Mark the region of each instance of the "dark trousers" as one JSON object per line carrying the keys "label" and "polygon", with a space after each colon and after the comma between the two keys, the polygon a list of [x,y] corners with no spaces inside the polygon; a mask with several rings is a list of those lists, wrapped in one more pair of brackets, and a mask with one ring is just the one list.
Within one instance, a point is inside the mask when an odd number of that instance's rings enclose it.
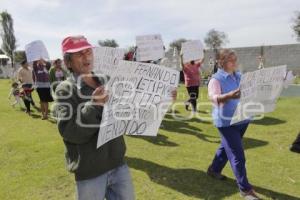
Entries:
{"label": "dark trousers", "polygon": [[31,111],[30,107],[31,101],[30,101],[24,97],[23,100],[24,104],[26,108],[26,112],[30,112]]}
{"label": "dark trousers", "polygon": [[[28,112],[32,111],[30,109],[30,104],[34,106],[35,106],[35,104],[32,97],[31,92],[29,93],[25,92],[25,94],[23,98],[23,101],[26,108],[26,111]],[[22,87],[24,89],[28,88],[32,88],[32,84],[23,84]]]}
{"label": "dark trousers", "polygon": [[[28,96],[28,99],[31,105],[34,106],[35,106],[35,102],[34,102],[32,97],[30,92],[27,96]],[[32,88],[32,84],[24,84],[23,83],[22,88]],[[27,109],[27,107],[24,100],[23,100],[26,107]]]}
{"label": "dark trousers", "polygon": [[191,103],[192,107],[193,112],[194,111],[197,111],[197,101],[199,93],[199,86],[189,86],[191,87],[186,87],[190,98],[189,99],[187,102]]}
{"label": "dark trousers", "polygon": [[236,178],[237,183],[241,191],[248,191],[252,189],[252,187],[248,181],[247,176],[245,165],[246,161],[242,141],[242,139],[248,127],[248,123],[244,124],[236,125],[218,128],[219,132],[221,136],[221,144],[215,155],[214,159],[211,166],[212,170],[217,173],[221,173],[227,162],[229,160],[232,170]]}

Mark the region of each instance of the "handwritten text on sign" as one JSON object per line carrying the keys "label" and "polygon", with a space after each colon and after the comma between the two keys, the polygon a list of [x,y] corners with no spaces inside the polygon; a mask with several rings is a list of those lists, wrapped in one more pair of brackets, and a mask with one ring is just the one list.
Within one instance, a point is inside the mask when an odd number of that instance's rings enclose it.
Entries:
{"label": "handwritten text on sign", "polygon": [[126,61],[119,61],[117,69],[107,84],[110,95],[108,102],[105,104],[99,132],[97,148],[102,145],[111,140],[124,134],[135,135],[139,135],[156,136],[162,120],[169,106],[172,102],[171,93],[178,85],[179,79],[179,72],[169,68],[157,65]]}
{"label": "handwritten text on sign", "polygon": [[97,47],[93,49],[94,61],[94,72],[97,73],[101,73],[105,75],[111,76],[114,72],[120,60],[123,60],[125,52],[125,49],[109,47]]}
{"label": "handwritten text on sign", "polygon": [[183,62],[185,63],[189,62],[193,60],[199,60],[203,59],[204,55],[203,49],[203,45],[200,40],[192,40],[190,41],[189,41],[182,43],[181,53],[183,54]]}
{"label": "handwritten text on sign", "polygon": [[161,35],[157,34],[158,35],[152,35],[136,36],[137,54],[137,61],[155,61],[164,57],[164,47]]}
{"label": "handwritten text on sign", "polygon": [[272,112],[275,108],[277,99],[279,97],[284,85],[284,81],[286,74],[286,66],[279,66],[275,67],[270,67],[243,74],[240,83],[241,96],[240,101],[234,114],[231,124],[234,124],[254,116],[269,112]]}

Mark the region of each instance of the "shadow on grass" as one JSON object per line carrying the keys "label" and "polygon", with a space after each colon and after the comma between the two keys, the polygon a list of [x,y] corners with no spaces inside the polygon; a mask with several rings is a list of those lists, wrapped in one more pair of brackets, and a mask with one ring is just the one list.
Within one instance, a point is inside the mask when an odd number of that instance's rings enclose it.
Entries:
{"label": "shadow on grass", "polygon": [[255,148],[263,146],[268,145],[268,142],[267,141],[259,140],[251,138],[244,137],[243,139],[244,149],[248,149]]}
{"label": "shadow on grass", "polygon": [[[138,158],[131,158],[127,157],[128,165],[132,168],[138,170],[144,171],[148,175],[152,182],[159,184],[177,191],[185,195],[196,198],[205,199],[222,199],[237,193],[238,191],[236,183],[233,179],[229,179],[223,182],[215,180],[207,176],[205,172],[199,170],[186,168],[182,169],[176,169],[165,166],[160,165],[150,161],[145,160]],[[289,200],[299,200],[299,198],[278,192],[259,187],[254,187],[257,192],[272,199]]]}
{"label": "shadow on grass", "polygon": [[35,119],[40,119],[41,117],[42,116],[34,113],[31,113],[30,116]]}
{"label": "shadow on grass", "polygon": [[272,117],[266,116],[260,120],[254,120],[251,122],[252,124],[261,125],[274,125],[286,123],[286,121],[284,120],[279,119]]}
{"label": "shadow on grass", "polygon": [[[163,122],[160,128],[168,131],[174,134],[178,133],[181,134],[186,134],[193,135],[202,140],[206,142],[217,143],[219,143],[219,137],[212,136],[205,134],[201,133],[202,130],[196,127],[191,126],[187,123],[183,123],[183,122],[178,123],[173,121],[172,122],[168,121],[163,121]],[[161,146],[166,146],[173,147],[178,146],[178,144],[169,140],[169,137],[166,136],[158,133],[156,137],[142,136],[134,137],[136,136],[129,136],[138,139],[142,139],[153,144]],[[217,138],[217,140],[211,140],[208,138]]]}
{"label": "shadow on grass", "polygon": [[[195,136],[201,140],[206,142],[215,143],[220,143],[220,137],[218,136],[214,136],[206,134],[203,133],[202,130],[189,124],[190,121],[181,121],[167,120],[163,120],[162,124],[160,128],[167,131],[175,134],[179,133],[180,134],[187,134]],[[138,136],[140,137],[131,136],[137,139],[142,139],[153,144],[161,146],[164,146],[175,147],[180,145],[176,143],[171,141],[170,141],[168,137],[164,135],[160,134],[159,133],[156,137]],[[268,144],[268,142],[267,141],[259,140],[251,138],[244,138],[244,147],[245,149],[249,149],[264,146]]]}
{"label": "shadow on grass", "polygon": [[178,146],[178,144],[174,142],[168,140],[168,137],[164,135],[159,134],[155,137],[143,136],[136,136],[138,137],[131,135],[127,135],[130,137],[132,137],[138,139],[142,139],[147,141],[153,144],[161,146],[166,146],[171,147]]}
{"label": "shadow on grass", "polygon": [[193,135],[206,142],[217,143],[220,141],[210,140],[213,139],[217,138],[219,137],[209,135],[202,133],[202,130],[194,126],[189,125],[190,121],[182,121],[168,120],[164,120],[162,123],[162,125],[161,129],[167,130],[167,131],[176,133]]}

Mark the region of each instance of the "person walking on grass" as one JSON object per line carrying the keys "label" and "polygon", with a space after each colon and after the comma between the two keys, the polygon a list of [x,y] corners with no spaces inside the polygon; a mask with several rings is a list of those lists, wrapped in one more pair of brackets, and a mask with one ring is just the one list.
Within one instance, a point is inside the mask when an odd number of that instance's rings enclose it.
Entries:
{"label": "person walking on grass", "polygon": [[[105,198],[108,200],[134,200],[134,193],[132,181],[130,173],[124,157],[126,149],[125,142],[123,136],[118,137],[97,148],[97,141],[99,129],[99,125],[101,121],[104,103],[108,100],[108,95],[103,86],[104,81],[98,77],[93,72],[93,54],[92,47],[84,36],[72,36],[64,39],[62,43],[62,48],[65,64],[71,73],[70,77],[58,85],[55,92],[55,100],[57,105],[58,129],[63,139],[66,149],[67,169],[75,174],[76,188],[76,195],[78,200],[102,200]],[[79,116],[83,125],[77,122]],[[94,125],[94,127],[88,127],[85,125]]]}
{"label": "person walking on grass", "polygon": [[204,59],[197,61],[191,61],[187,63],[184,63],[183,60],[183,55],[181,55],[181,63],[183,70],[184,77],[185,83],[186,88],[189,96],[189,98],[185,103],[185,109],[188,110],[189,110],[189,108],[190,104],[192,108],[192,112],[195,113],[197,112],[197,101],[199,93],[199,89],[201,80],[200,71],[201,66],[204,61]]}
{"label": "person walking on grass", "polygon": [[33,74],[32,70],[29,66],[26,60],[23,60],[21,63],[21,67],[18,71],[17,74],[17,78],[18,80],[21,84],[22,89],[24,92],[24,94],[26,90],[26,98],[23,98],[24,103],[26,108],[26,113],[30,115],[31,111],[30,106],[31,105],[37,109],[38,109],[36,106],[34,101],[33,100],[31,93],[33,90]]}
{"label": "person walking on grass", "polygon": [[46,62],[43,60],[33,61],[33,79],[35,84],[36,90],[38,94],[40,100],[42,116],[42,120],[44,120],[48,119],[48,104],[53,101],[53,99],[50,92],[50,87],[49,74],[47,69],[46,68]]}
{"label": "person walking on grass", "polygon": [[[112,140],[97,148],[97,143],[100,123],[102,118],[103,106],[108,101],[108,92],[104,88],[105,80],[93,73],[93,61],[94,57],[92,47],[84,36],[71,36],[64,39],[62,43],[62,48],[65,64],[71,73],[69,78],[58,85],[55,92],[56,112],[58,124],[58,129],[63,139],[66,149],[66,155],[67,167],[69,171],[74,173],[76,184],[76,195],[78,200],[115,200],[134,200],[135,198],[131,176],[125,160],[126,147],[123,135]],[[174,100],[177,94],[177,90],[170,92]]]}
{"label": "person walking on grass", "polygon": [[227,162],[229,160],[232,169],[236,179],[240,192],[241,196],[248,200],[259,200],[252,186],[248,181],[245,164],[246,162],[242,140],[249,124],[250,120],[245,120],[236,124],[230,125],[234,112],[239,102],[240,93],[239,86],[241,75],[237,70],[237,57],[234,51],[227,49],[225,49],[220,52],[218,57],[220,66],[217,72],[212,77],[208,86],[208,94],[214,105],[212,113],[214,124],[217,128],[221,137],[221,144],[215,155],[213,160],[207,171],[208,175],[219,180],[224,180],[227,178],[221,173]]}

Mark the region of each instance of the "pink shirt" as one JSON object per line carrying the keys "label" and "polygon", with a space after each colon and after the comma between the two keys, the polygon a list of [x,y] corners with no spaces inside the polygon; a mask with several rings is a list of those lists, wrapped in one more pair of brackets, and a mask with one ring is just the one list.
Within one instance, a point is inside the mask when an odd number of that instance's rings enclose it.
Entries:
{"label": "pink shirt", "polygon": [[[218,102],[217,98],[222,95],[220,82],[217,79],[213,78],[209,81],[208,88],[208,95],[210,100],[217,106],[220,105],[218,106],[222,106],[225,104],[223,103],[218,103]],[[230,76],[234,79],[236,79],[234,75],[231,74]]]}
{"label": "pink shirt", "polygon": [[[217,98],[221,95],[221,88],[220,83],[217,79],[213,78],[209,81],[208,88],[208,95],[210,100],[217,106],[219,105]],[[221,102],[220,106],[224,105]]]}
{"label": "pink shirt", "polygon": [[200,62],[193,65],[189,63],[184,65],[183,70],[185,81],[185,85],[186,87],[195,86],[200,86],[200,74],[199,69],[201,66]]}

